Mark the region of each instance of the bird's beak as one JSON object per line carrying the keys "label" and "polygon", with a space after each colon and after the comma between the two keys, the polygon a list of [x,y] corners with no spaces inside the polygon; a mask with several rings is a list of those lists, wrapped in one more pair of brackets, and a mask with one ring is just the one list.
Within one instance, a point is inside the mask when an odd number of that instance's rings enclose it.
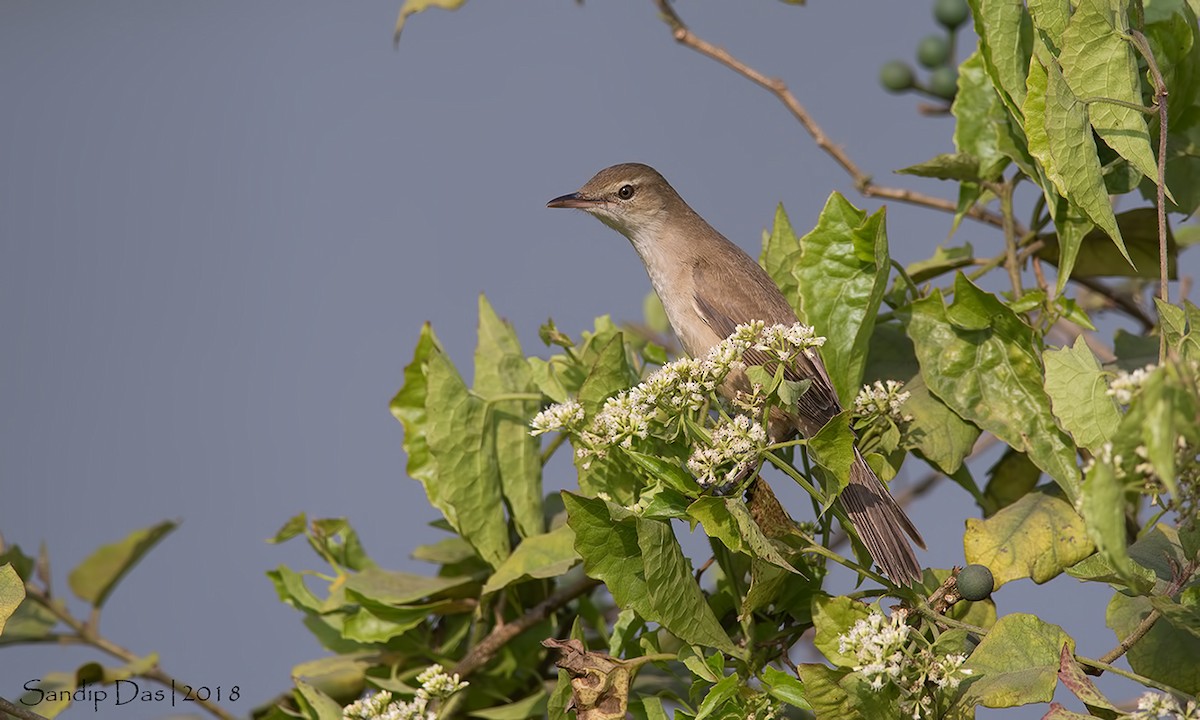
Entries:
{"label": "bird's beak", "polygon": [[568,208],[588,210],[596,207],[602,204],[601,200],[586,197],[577,192],[556,197],[547,203],[547,208]]}

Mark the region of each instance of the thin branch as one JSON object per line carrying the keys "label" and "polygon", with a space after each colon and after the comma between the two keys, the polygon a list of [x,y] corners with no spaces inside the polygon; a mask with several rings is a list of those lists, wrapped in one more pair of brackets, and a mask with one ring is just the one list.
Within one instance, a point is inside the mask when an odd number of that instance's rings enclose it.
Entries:
{"label": "thin branch", "polygon": [[1005,264],[1013,288],[1014,300],[1020,298],[1023,293],[1018,255],[1018,244],[1013,205],[1013,196],[1015,180],[992,185],[991,189],[1000,199],[1004,233],[1006,257]]}
{"label": "thin branch", "polygon": [[[141,659],[137,654],[98,634],[98,615],[93,611],[91,618],[86,623],[74,617],[61,602],[55,602],[45,595],[42,590],[27,584],[26,589],[27,597],[46,608],[75,632],[74,641],[94,647],[128,664]],[[165,672],[157,664],[138,675],[164,686],[173,688],[188,685]],[[234,720],[234,716],[210,700],[203,700],[194,696],[195,703],[216,717],[222,720]]]}
{"label": "thin branch", "polygon": [[[859,192],[865,196],[888,199],[953,213],[957,211],[956,202],[905,189],[876,185],[871,177],[859,168],[840,146],[833,143],[791,92],[782,80],[767,76],[734,57],[727,51],[702,39],[690,31],[671,5],[670,0],[654,0],[665,23],[669,26],[676,41],[723,65],[775,95],[801,124],[820,148],[848,173]],[[1001,228],[1004,224],[1000,215],[981,207],[973,207],[965,214],[974,220]]]}
{"label": "thin branch", "polygon": [[463,658],[452,671],[464,678],[487,663],[503,646],[573,600],[589,592],[601,583],[597,580],[585,578],[573,585],[560,590],[529,610],[524,615],[510,623],[498,625]]}
{"label": "thin branch", "polygon": [[0,712],[24,720],[48,720],[46,717],[10,702],[2,697],[0,697]]}
{"label": "thin branch", "polygon": [[[1120,641],[1117,646],[1100,658],[1098,662],[1110,665],[1122,656],[1151,630],[1161,616],[1160,610],[1153,609],[1130,634]],[[1179,570],[1172,582],[1165,590],[1163,595],[1169,598],[1173,597],[1180,592],[1185,585],[1191,581],[1200,565],[1200,559],[1194,558]],[[1102,669],[1097,669],[1094,674],[1099,675]]]}
{"label": "thin branch", "polygon": [[1132,317],[1141,324],[1144,331],[1148,331],[1155,326],[1156,322],[1134,299],[1101,282],[1089,277],[1072,276],[1070,280],[1105,298],[1108,302],[1122,310]]}

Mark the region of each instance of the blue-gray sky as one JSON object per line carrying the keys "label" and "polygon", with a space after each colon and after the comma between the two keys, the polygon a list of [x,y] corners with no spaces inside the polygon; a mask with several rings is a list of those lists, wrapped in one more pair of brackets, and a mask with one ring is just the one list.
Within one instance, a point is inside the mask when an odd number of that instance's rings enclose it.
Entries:
{"label": "blue-gray sky", "polygon": [[[575,189],[597,169],[616,162],[642,160],[659,168],[699,212],[753,254],[780,201],[798,228],[810,228],[830,191],[839,190],[861,207],[876,209],[768,93],[673,42],[650,2],[473,2],[457,13],[431,11],[412,18],[396,51],[390,41],[398,0],[338,4],[304,1],[173,3],[121,0],[103,3],[9,0],[0,6],[0,354],[0,532],[29,551],[48,543],[58,593],[66,596],[66,572],[95,548],[167,517],[183,525],[135,569],[109,601],[101,629],[140,654],[159,651],[165,670],[196,684],[242,687],[239,714],[287,687],[291,665],[322,654],[291,609],[279,604],[263,572],[278,565],[321,567],[301,543],[273,547],[262,542],[295,512],[350,518],[374,558],[386,567],[426,572],[407,555],[414,545],[438,539],[420,486],[404,476],[400,427],[386,410],[423,321],[429,320],[459,365],[470,363],[478,293],[515,324],[530,353],[542,352],[535,330],[549,316],[574,335],[600,313],[636,321],[648,283],[627,242],[581,214],[544,210],[546,199]],[[887,96],[875,81],[881,62],[910,57],[920,36],[937,31],[925,3],[814,2],[810,7],[694,0],[677,5],[694,30],[770,74],[783,77],[831,136],[879,180],[947,195],[949,187],[889,173],[949,149],[950,120],[920,116],[914,98]],[[1099,655],[1114,643],[1102,620],[1106,597],[1059,578],[1056,591],[1004,589],[1000,611],[1032,610],[1065,625],[1087,653]],[[961,562],[963,520],[977,513],[964,492],[947,486],[913,510],[933,549],[921,559],[939,567]],[[39,647],[0,650],[0,695],[14,699],[25,681],[99,656],[77,648]],[[888,224],[893,253],[906,262],[927,255],[947,237],[948,216],[892,205]],[[101,708],[100,717],[162,718],[169,706]],[[959,237],[991,254],[999,238],[988,228],[966,224]],[[1029,709],[980,716],[1039,717]]]}

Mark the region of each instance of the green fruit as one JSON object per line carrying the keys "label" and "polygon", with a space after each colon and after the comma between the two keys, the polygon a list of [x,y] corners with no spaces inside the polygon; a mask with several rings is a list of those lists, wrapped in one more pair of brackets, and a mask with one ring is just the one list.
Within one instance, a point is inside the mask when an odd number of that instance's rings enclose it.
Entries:
{"label": "green fruit", "polygon": [[957,580],[958,591],[964,599],[971,601],[978,601],[986,599],[992,592],[994,587],[994,578],[989,568],[983,565],[973,564],[967,566],[958,573]]}
{"label": "green fruit", "polygon": [[919,63],[926,68],[934,69],[948,62],[951,49],[949,40],[944,35],[929,35],[922,39],[918,45],[916,55]]}
{"label": "green fruit", "polygon": [[931,73],[929,81],[929,89],[932,94],[950,101],[955,97],[957,89],[957,68],[950,66],[943,66],[936,69]]}
{"label": "green fruit", "polygon": [[902,92],[914,86],[914,74],[912,69],[906,62],[894,60],[883,65],[880,71],[879,79],[882,86],[892,92]]}
{"label": "green fruit", "polygon": [[934,18],[942,25],[948,29],[953,30],[962,25],[969,18],[970,12],[966,0],[935,0],[934,7]]}

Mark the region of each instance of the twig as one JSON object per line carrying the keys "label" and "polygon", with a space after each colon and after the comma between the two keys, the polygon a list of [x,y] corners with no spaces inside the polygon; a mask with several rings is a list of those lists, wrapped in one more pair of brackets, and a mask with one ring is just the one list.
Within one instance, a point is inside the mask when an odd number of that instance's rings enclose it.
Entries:
{"label": "twig", "polygon": [[10,702],[2,697],[0,697],[0,712],[25,720],[48,720],[46,717]]}
{"label": "twig", "polygon": [[[1149,632],[1161,616],[1159,609],[1152,609],[1150,613],[1140,622],[1138,626],[1115,647],[1099,659],[1100,663],[1110,665],[1123,655]],[[1170,598],[1179,593],[1186,584],[1190,582],[1200,565],[1200,559],[1194,558],[1181,568],[1172,582],[1165,590],[1163,596]],[[1104,669],[1096,669],[1088,674],[1100,675]]]}
{"label": "twig", "polygon": [[1114,289],[1098,281],[1088,277],[1072,276],[1070,280],[1103,297],[1115,306],[1124,311],[1140,323],[1145,331],[1154,327],[1155,322],[1145,310],[1132,299],[1118,292]]}
{"label": "twig", "polygon": [[[956,202],[901,188],[879,186],[853,162],[841,147],[833,143],[781,80],[767,76],[732,56],[729,52],[702,39],[690,31],[671,5],[669,0],[654,0],[665,22],[671,28],[675,41],[718,62],[773,94],[801,124],[819,147],[849,174],[857,190],[866,197],[878,197],[953,213],[957,210]],[[997,227],[1004,227],[1001,215],[980,207],[973,207],[965,214],[974,220]]]}
{"label": "twig", "polygon": [[591,578],[585,578],[578,582],[553,594],[545,600],[527,611],[524,615],[510,623],[498,625],[463,658],[452,671],[464,678],[487,663],[504,645],[525,631],[542,621],[552,613],[598,586],[600,582]]}
{"label": "twig", "polygon": [[991,188],[1000,198],[1006,253],[1005,265],[1013,288],[1014,300],[1019,299],[1023,293],[1018,256],[1018,245],[1013,206],[1013,195],[1015,180],[1002,183],[993,184]]}
{"label": "twig", "polygon": [[[87,622],[81,621],[73,616],[62,603],[53,601],[40,589],[27,583],[26,588],[26,596],[44,607],[75,632],[75,641],[89,645],[121,660],[126,663],[132,663],[140,659],[137,654],[115,643],[99,634],[97,613],[93,610],[91,617]],[[137,675],[167,687],[175,687],[187,684],[164,672],[157,664]],[[192,697],[196,704],[222,720],[236,720],[234,716],[210,700],[203,700],[198,697]]]}

